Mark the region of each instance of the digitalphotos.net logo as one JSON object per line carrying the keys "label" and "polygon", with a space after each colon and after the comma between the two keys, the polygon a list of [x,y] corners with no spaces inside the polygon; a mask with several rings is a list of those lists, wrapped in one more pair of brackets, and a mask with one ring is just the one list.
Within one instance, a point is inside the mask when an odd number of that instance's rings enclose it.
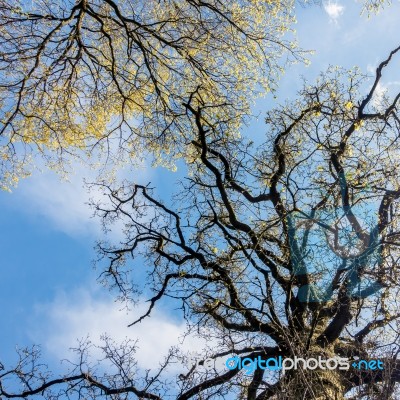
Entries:
{"label": "digitalphotos.net logo", "polygon": [[362,370],[383,370],[384,366],[382,360],[364,360],[356,359],[351,362],[349,358],[340,357],[324,358],[320,356],[317,358],[307,358],[307,359],[299,357],[289,358],[284,358],[281,356],[264,359],[260,356],[256,358],[242,358],[237,355],[226,360],[225,366],[230,370],[236,370],[234,369],[244,370],[247,375],[251,375],[258,369],[272,371],[280,371],[284,372],[290,370],[296,370],[300,369],[305,370],[337,370],[348,370],[351,368]]}
{"label": "digitalphotos.net logo", "polygon": [[241,357],[237,355],[224,359],[217,359],[209,358],[203,359],[189,358],[186,363],[187,368],[204,369],[209,370],[220,369],[221,366],[230,370],[243,370],[246,375],[251,375],[258,369],[273,372],[280,372],[284,373],[290,370],[337,370],[335,369],[344,370],[355,369],[373,371],[384,369],[384,364],[382,360],[376,359],[366,360],[356,357],[352,360],[348,358],[336,356],[331,358],[326,358],[319,356],[316,358],[304,358],[295,356],[294,358],[278,356],[277,357],[263,358],[260,356],[254,358],[246,357]]}

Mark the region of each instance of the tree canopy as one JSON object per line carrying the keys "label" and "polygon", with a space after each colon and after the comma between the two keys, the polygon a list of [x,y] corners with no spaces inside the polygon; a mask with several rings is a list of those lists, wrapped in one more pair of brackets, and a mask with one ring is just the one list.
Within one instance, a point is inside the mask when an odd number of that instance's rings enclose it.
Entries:
{"label": "tree canopy", "polygon": [[142,154],[143,149],[153,154],[160,162],[171,163],[171,157],[182,155],[182,145],[192,140],[193,127],[182,104],[190,99],[207,104],[207,112],[237,129],[250,112],[250,106],[257,95],[273,88],[287,58],[294,60],[303,59],[303,54],[297,47],[290,32],[294,22],[294,0],[275,1],[253,0],[223,1],[177,0],[171,1],[109,0],[54,1],[36,0],[31,2],[22,0],[0,2],[0,97],[2,109],[0,117],[1,153],[1,176],[6,187],[23,174],[30,154],[37,153],[63,159],[69,154],[101,147],[106,151],[112,147],[128,154],[132,159]]}

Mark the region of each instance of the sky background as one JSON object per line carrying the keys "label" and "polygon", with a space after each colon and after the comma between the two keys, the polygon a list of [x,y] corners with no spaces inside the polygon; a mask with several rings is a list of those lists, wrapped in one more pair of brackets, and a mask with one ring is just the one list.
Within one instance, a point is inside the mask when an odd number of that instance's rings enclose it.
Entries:
{"label": "sky background", "polygon": [[[118,341],[127,337],[139,339],[138,362],[145,368],[154,368],[170,346],[178,344],[185,327],[172,307],[165,305],[157,308],[151,318],[131,328],[126,328],[145,308],[140,306],[128,313],[96,282],[97,272],[91,267],[95,256],[94,243],[103,236],[99,219],[92,218],[92,211],[87,204],[90,197],[100,198],[101,194],[95,191],[89,194],[83,186],[83,179],[90,180],[95,174],[77,165],[75,174],[69,176],[69,182],[61,180],[56,174],[45,170],[22,181],[12,193],[0,192],[1,260],[0,299],[2,306],[0,340],[0,360],[5,364],[12,363],[15,358],[15,348],[38,344],[42,346],[45,361],[57,367],[60,359],[71,357],[69,348],[76,345],[77,340],[89,336],[94,343],[98,342],[101,335],[107,333]],[[301,48],[315,50],[309,67],[299,64],[291,66],[282,78],[276,100],[271,96],[259,101],[253,111],[260,117],[243,131],[261,141],[266,129],[263,119],[266,110],[274,105],[274,101],[293,99],[300,88],[302,75],[312,81],[331,64],[350,68],[356,65],[365,73],[372,73],[389,52],[400,44],[399,24],[400,2],[394,0],[392,6],[368,19],[366,15],[360,17],[361,3],[351,0],[328,1],[319,6],[299,8],[296,30]],[[169,189],[178,175],[161,169],[143,168],[137,171],[124,170],[121,175],[128,175],[140,183],[152,183],[161,197],[169,195]],[[400,90],[400,56],[391,65],[379,90]],[[199,339],[191,338],[183,344],[186,349],[202,347]],[[120,234],[116,228],[111,236],[117,239]],[[139,282],[143,279],[138,275]]]}

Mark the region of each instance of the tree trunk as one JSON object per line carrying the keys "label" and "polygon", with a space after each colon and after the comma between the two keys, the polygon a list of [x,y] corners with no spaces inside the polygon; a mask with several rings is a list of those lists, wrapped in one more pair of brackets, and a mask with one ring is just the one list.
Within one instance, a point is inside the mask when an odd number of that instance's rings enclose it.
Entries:
{"label": "tree trunk", "polygon": [[339,370],[307,370],[299,369],[285,373],[287,374],[282,379],[281,391],[275,396],[276,399],[283,400],[300,400],[304,399],[309,400],[344,400],[344,392],[343,377]]}

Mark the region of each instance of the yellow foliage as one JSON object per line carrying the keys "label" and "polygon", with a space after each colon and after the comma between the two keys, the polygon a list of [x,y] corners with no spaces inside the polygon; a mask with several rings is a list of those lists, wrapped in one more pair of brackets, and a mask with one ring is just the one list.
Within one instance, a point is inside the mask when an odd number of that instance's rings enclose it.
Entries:
{"label": "yellow foliage", "polygon": [[345,103],[345,107],[347,110],[351,110],[353,106],[353,103],[350,101],[349,101]]}
{"label": "yellow foliage", "polygon": [[[273,1],[257,0],[211,0],[201,7],[187,1],[160,2],[156,0],[124,0],[118,2],[118,14],[108,2],[85,1],[92,13],[61,1],[54,1],[52,7],[44,12],[39,3],[12,0],[4,0],[0,17],[0,53],[5,54],[12,52],[14,57],[4,57],[0,82],[0,102],[4,104],[0,120],[3,136],[14,143],[23,143],[23,149],[56,154],[88,151],[100,141],[120,137],[131,156],[143,155],[143,151],[151,152],[160,160],[166,157],[166,149],[172,149],[170,156],[182,152],[182,144],[194,139],[193,121],[183,104],[191,100],[192,107],[205,106],[207,120],[218,124],[222,119],[227,125],[226,132],[237,132],[255,99],[261,92],[271,90],[282,70],[279,62],[284,53],[295,53],[296,44],[283,38],[294,22],[294,0]],[[10,166],[3,163],[1,175]],[[299,52],[295,56],[300,59],[304,56]],[[60,24],[61,15],[66,21]],[[31,32],[41,32],[36,37]]]}
{"label": "yellow foliage", "polygon": [[354,125],[355,130],[357,131],[364,125],[364,121],[360,120],[359,120],[355,122]]}

